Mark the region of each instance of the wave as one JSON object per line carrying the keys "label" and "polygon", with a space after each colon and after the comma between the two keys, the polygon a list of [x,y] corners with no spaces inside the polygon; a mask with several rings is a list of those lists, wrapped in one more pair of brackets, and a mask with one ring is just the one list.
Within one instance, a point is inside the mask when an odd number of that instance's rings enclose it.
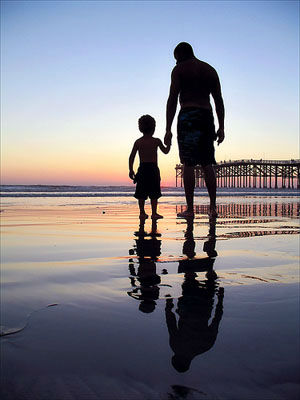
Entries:
{"label": "wave", "polygon": [[[82,186],[60,185],[0,185],[0,197],[126,197],[133,196],[135,188],[134,186]],[[292,196],[300,196],[300,191],[296,189],[277,189],[255,188],[218,188],[217,192],[219,196]],[[162,187],[162,194],[167,197],[174,196],[184,196],[184,190],[180,187]],[[207,196],[207,190],[204,188],[196,188],[197,196]]]}

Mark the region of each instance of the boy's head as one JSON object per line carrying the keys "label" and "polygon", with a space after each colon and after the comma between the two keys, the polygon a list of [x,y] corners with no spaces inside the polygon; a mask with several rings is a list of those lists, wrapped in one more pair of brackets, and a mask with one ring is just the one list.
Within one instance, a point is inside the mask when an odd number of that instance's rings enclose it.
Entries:
{"label": "boy's head", "polygon": [[153,135],[153,134],[155,130],[156,123],[154,118],[149,115],[143,115],[143,116],[139,118],[138,123],[139,129],[143,134],[148,135]]}

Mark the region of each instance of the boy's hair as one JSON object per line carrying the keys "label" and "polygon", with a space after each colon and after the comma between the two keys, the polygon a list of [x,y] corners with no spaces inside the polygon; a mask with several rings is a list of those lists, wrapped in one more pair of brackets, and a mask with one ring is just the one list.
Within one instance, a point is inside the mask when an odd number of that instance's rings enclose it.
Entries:
{"label": "boy's hair", "polygon": [[174,52],[174,56],[177,61],[177,63],[184,61],[188,59],[196,57],[194,55],[194,54],[192,46],[189,43],[185,42],[181,42],[175,47]]}
{"label": "boy's hair", "polygon": [[156,123],[154,118],[149,115],[143,115],[143,116],[139,118],[138,122],[139,130],[144,134],[153,134],[155,129]]}

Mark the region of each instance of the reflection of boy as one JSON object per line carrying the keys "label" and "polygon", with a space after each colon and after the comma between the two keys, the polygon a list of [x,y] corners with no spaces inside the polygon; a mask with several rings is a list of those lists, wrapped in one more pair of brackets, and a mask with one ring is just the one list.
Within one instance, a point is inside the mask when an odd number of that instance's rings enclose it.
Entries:
{"label": "reflection of boy", "polygon": [[[161,253],[161,240],[156,239],[160,234],[157,233],[157,223],[155,219],[152,222],[152,229],[150,234],[147,234],[144,229],[145,220],[142,220],[140,224],[139,231],[134,234],[139,238],[136,241],[136,249],[131,249],[130,254],[137,253],[139,264],[137,274],[132,260],[129,265],[131,285],[135,288],[131,291],[127,292],[129,296],[134,298],[140,301],[139,310],[145,313],[152,313],[155,309],[156,301],[159,297],[159,285],[161,281],[160,277],[156,272],[156,262]],[[139,283],[139,287],[136,286],[136,278]],[[150,236],[150,238],[145,238]]]}
{"label": "reflection of boy", "polygon": [[[149,197],[151,201],[152,213],[152,219],[162,218],[162,216],[157,213],[157,201],[160,196],[161,198],[160,181],[160,173],[157,162],[157,151],[158,146],[162,152],[166,154],[170,152],[171,141],[165,147],[160,139],[153,137],[155,129],[155,120],[149,115],[144,115],[139,120],[139,130],[143,133],[142,137],[136,140],[132,149],[129,159],[129,177],[137,184],[134,197],[138,199],[141,218],[147,218],[148,216],[145,212],[144,208],[145,204],[145,200]],[[140,163],[137,174],[134,173],[133,166],[137,151],[139,155]]]}
{"label": "reflection of boy", "polygon": [[156,305],[156,301],[159,297],[159,285],[161,281],[160,276],[156,274],[156,266],[155,262],[149,260],[148,262],[141,262],[138,268],[136,276],[141,286],[136,287],[135,282],[135,278],[131,279],[131,283],[134,288],[132,291],[127,292],[129,296],[134,298],[140,301],[139,310],[145,313],[150,313],[154,311]]}

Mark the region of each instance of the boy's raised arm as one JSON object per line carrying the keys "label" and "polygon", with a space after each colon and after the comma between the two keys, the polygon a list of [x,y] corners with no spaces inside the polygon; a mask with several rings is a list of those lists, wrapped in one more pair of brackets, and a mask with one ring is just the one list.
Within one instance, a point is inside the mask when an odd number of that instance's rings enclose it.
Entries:
{"label": "boy's raised arm", "polygon": [[168,142],[166,146],[165,147],[160,139],[158,139],[158,146],[160,149],[164,154],[168,154],[170,150],[171,144],[171,140]]}
{"label": "boy's raised arm", "polygon": [[133,168],[134,160],[138,149],[137,147],[137,143],[135,142],[133,146],[132,150],[129,157],[129,178],[133,180],[135,176]]}

